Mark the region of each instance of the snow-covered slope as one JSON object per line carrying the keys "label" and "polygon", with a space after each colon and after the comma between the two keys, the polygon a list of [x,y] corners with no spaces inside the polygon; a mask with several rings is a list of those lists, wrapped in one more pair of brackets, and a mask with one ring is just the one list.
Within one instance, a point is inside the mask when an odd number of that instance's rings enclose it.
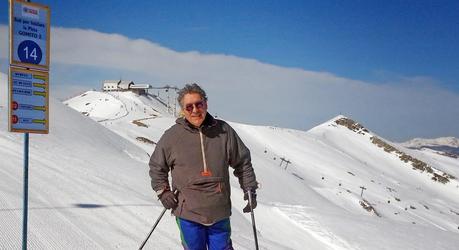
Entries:
{"label": "snow-covered slope", "polygon": [[[147,230],[154,216],[161,211],[161,207],[152,199],[146,167],[148,156],[143,150],[97,123],[85,117],[51,98],[50,123],[50,135],[30,135],[29,190],[29,248],[34,249],[99,249],[132,248],[144,237],[142,233]],[[23,134],[7,133],[6,75],[0,74],[0,114],[4,119],[0,119],[0,177],[0,249],[19,249],[21,245],[22,216],[23,152]],[[177,247],[173,241],[168,246]]]}
{"label": "snow-covered slope", "polygon": [[[336,121],[349,120],[342,117],[337,117],[307,132],[268,127],[257,127],[233,124],[251,148],[255,156],[255,166],[273,165],[266,162],[270,160],[282,164],[277,160],[281,157],[292,162],[285,171],[298,178],[290,181],[279,181],[278,175],[264,176],[265,196],[268,200],[280,201],[280,197],[270,197],[277,193],[294,194],[288,198],[293,204],[297,204],[296,209],[286,210],[284,215],[302,226],[306,233],[320,237],[327,242],[342,242],[332,247],[372,249],[439,249],[441,243],[434,238],[445,236],[453,241],[443,247],[454,249],[455,238],[459,232],[458,196],[459,190],[458,182],[453,179],[444,184],[432,180],[433,174],[413,169],[411,162],[407,163],[401,161],[398,154],[387,152],[373,143],[375,135],[362,129],[349,130],[346,126],[338,125]],[[459,161],[443,162],[431,160],[433,172],[441,174],[441,169],[456,169],[451,174],[459,175]],[[292,190],[295,182],[304,184],[300,189],[303,194],[298,194]],[[431,234],[431,242],[426,242],[416,238],[425,234]],[[363,211],[363,205],[367,207],[372,212]],[[362,196],[361,186],[365,188]],[[292,202],[290,197],[296,197]],[[282,206],[276,208],[282,210]]]}
{"label": "snow-covered slope", "polygon": [[[173,117],[173,112],[172,108],[168,108],[166,103],[154,95],[143,95],[139,96],[132,92],[105,92],[89,91],[64,102],[64,104],[82,113],[83,115],[88,116],[127,139],[135,143],[140,141],[139,146],[145,149],[146,152],[151,153],[154,148],[154,142],[152,138],[158,138],[162,133],[162,126],[158,127],[158,122],[164,117],[169,118]],[[156,126],[159,129],[146,129],[148,121],[155,120],[152,126]],[[167,125],[172,122],[166,121]]]}
{"label": "snow-covered slope", "polygon": [[[459,176],[459,161],[443,156],[433,158],[428,154],[408,149],[380,138],[351,120],[344,117],[337,117],[307,132],[264,126],[253,126],[235,123],[231,123],[251,150],[257,175],[263,187],[259,192],[260,206],[257,210],[259,228],[263,241],[269,239],[287,248],[300,249],[307,243],[312,249],[335,248],[361,248],[365,249],[382,248],[437,248],[442,244],[433,239],[437,237],[448,239],[445,247],[453,248],[459,229],[459,195],[458,181],[452,176]],[[164,130],[174,123],[174,118],[163,114],[154,119],[142,120],[143,126],[133,125],[131,118],[119,120],[118,124],[109,128],[132,141],[139,136],[145,136],[154,142],[158,140]],[[237,183],[233,180],[234,200],[242,195],[238,189]],[[431,240],[419,240],[419,235],[428,233],[432,235]],[[72,106],[79,102],[77,98],[67,101]],[[154,143],[149,147],[144,147],[149,153],[154,149]],[[128,135],[124,132],[129,125],[132,134]],[[408,230],[413,233],[400,233],[404,230]],[[395,240],[400,236],[404,240]]]}
{"label": "snow-covered slope", "polygon": [[[251,150],[256,175],[262,186],[258,194],[259,205],[255,211],[261,249],[456,249],[459,242],[459,182],[452,176],[459,177],[459,160],[437,154],[433,156],[423,151],[409,149],[381,138],[346,117],[337,117],[307,132],[267,126],[254,126],[230,122]],[[160,135],[176,120],[154,99],[139,97],[127,92],[107,94],[92,91],[65,102],[79,112],[72,112],[68,107],[52,101],[51,134],[30,138],[33,145],[31,171],[31,187],[36,189],[31,193],[30,228],[30,246],[36,249],[131,249],[138,246],[161,211],[161,206],[154,198],[149,186],[147,159]],[[1,166],[0,212],[5,219],[0,224],[0,249],[18,248],[20,244],[21,188],[21,136],[4,132],[7,126],[2,122],[0,158],[12,159]],[[232,220],[234,249],[253,249],[254,245],[249,215],[240,213],[245,204],[236,179],[232,178],[233,215]],[[172,217],[165,216],[147,245],[147,249],[180,249],[178,231]],[[0,113],[6,117],[3,101]]]}

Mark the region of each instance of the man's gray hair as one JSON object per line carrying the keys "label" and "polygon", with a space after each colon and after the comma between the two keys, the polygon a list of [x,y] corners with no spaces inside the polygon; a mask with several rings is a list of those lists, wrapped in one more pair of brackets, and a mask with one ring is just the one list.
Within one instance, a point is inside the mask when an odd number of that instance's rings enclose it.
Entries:
{"label": "man's gray hair", "polygon": [[183,98],[186,94],[195,93],[199,94],[204,101],[207,101],[207,97],[206,93],[198,84],[194,83],[190,84],[186,84],[183,88],[179,90],[177,100],[182,107],[182,102]]}

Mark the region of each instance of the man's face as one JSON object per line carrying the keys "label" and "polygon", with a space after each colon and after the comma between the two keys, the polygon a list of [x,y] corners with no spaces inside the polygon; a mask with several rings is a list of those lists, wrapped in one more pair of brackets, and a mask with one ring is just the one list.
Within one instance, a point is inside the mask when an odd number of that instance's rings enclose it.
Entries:
{"label": "man's face", "polygon": [[200,127],[204,120],[206,116],[207,112],[207,102],[202,99],[200,94],[196,93],[187,93],[189,94],[185,94],[182,100],[182,110],[185,116],[185,119],[189,122],[196,127]]}

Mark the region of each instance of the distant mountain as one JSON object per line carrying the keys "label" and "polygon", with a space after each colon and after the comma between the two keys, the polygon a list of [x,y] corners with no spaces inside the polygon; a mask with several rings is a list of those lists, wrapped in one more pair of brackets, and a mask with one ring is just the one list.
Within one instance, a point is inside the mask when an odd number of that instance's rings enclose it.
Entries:
{"label": "distant mountain", "polygon": [[454,158],[459,158],[459,139],[454,137],[440,137],[442,138],[430,139],[416,138],[401,144],[405,147],[413,149],[418,149],[420,150],[425,149],[429,149],[435,151],[440,154]]}

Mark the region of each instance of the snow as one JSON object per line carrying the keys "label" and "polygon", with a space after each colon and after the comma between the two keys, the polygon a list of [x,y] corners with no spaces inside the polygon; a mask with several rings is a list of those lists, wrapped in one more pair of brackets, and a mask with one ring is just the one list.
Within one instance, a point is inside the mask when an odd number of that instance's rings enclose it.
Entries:
{"label": "snow", "polygon": [[417,138],[408,141],[402,144],[406,147],[410,147],[419,148],[425,146],[447,146],[459,148],[459,139],[454,137],[442,137],[440,138],[429,139]]}
{"label": "snow", "polygon": [[[261,249],[456,249],[459,242],[459,183],[455,178],[444,184],[433,181],[430,173],[417,171],[408,163],[401,161],[398,155],[386,152],[371,142],[372,132],[355,132],[334,122],[345,117],[338,116],[308,131],[303,131],[267,126],[255,126],[230,122],[250,149],[257,177],[262,186],[258,193],[258,206],[255,210],[256,221]],[[62,103],[52,99],[50,129],[49,135],[30,135],[29,249],[137,249],[163,208],[151,190],[148,172],[148,157],[164,131],[176,122],[163,102],[154,96],[138,96],[130,92],[105,92],[90,91]],[[22,215],[22,179],[23,135],[7,132],[7,122],[3,118],[0,122],[0,158],[4,159],[0,165],[0,249],[18,249],[21,245]],[[231,178],[233,214],[231,218],[234,249],[254,249],[253,236],[250,215],[241,213],[246,202],[235,178]],[[459,177],[459,160],[424,149],[418,150],[384,140],[401,151],[425,162],[434,169]],[[167,212],[144,249],[180,249],[179,233],[174,218]],[[0,74],[0,114],[7,118],[6,75]],[[377,213],[364,210],[360,204],[365,199]],[[290,161],[288,167],[280,158]],[[365,187],[362,198],[360,187]]]}

